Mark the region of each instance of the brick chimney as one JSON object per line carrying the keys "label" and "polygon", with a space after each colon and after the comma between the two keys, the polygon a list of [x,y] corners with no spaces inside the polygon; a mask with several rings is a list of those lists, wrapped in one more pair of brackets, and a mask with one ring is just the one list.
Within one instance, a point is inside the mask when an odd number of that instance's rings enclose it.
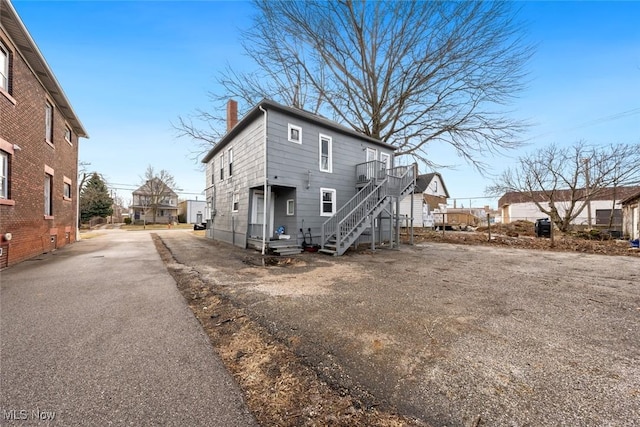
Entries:
{"label": "brick chimney", "polygon": [[234,99],[229,99],[227,103],[227,133],[236,125],[238,121],[237,108],[237,103]]}

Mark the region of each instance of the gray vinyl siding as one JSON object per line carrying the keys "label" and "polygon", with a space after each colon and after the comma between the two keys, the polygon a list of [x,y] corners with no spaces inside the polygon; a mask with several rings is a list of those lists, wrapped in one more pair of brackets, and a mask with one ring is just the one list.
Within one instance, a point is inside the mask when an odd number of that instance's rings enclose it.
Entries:
{"label": "gray vinyl siding", "polygon": [[[208,162],[207,167],[208,181],[213,177],[212,191],[215,195],[214,207],[216,214],[212,222],[209,235],[215,239],[225,241],[241,247],[246,247],[247,228],[249,219],[249,188],[264,184],[264,145],[263,120],[260,118],[255,120],[242,130],[232,142],[228,144]],[[233,174],[229,177],[228,153],[229,149],[233,149]],[[238,212],[232,212],[232,201],[234,193],[238,194]],[[220,158],[224,155],[224,179],[220,181]]]}
{"label": "gray vinyl siding", "polygon": [[[290,117],[282,113],[269,110],[268,118],[268,179],[270,185],[296,187],[296,210],[295,215],[299,241],[303,241],[299,230],[304,219],[304,230],[310,227],[314,239],[318,244],[321,226],[329,217],[320,216],[320,188],[336,189],[336,211],[356,194],[356,174],[355,165],[366,162],[366,147],[375,148],[379,155],[380,151],[393,155],[391,150],[347,134],[321,126],[310,121]],[[319,166],[319,137],[321,133],[332,138],[332,173],[322,172]],[[302,145],[288,141],[288,123],[302,127]],[[276,203],[276,229],[278,225],[278,203]],[[308,189],[309,171],[311,171]],[[282,205],[287,208],[284,200]]]}

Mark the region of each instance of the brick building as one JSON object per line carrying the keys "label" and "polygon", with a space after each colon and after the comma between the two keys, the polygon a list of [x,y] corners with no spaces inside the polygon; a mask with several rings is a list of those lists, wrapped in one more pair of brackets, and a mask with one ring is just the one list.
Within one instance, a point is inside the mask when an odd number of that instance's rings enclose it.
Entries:
{"label": "brick building", "polygon": [[76,241],[78,202],[77,179],[79,138],[86,138],[87,134],[43,56],[9,0],[0,0],[0,257],[0,269]]}

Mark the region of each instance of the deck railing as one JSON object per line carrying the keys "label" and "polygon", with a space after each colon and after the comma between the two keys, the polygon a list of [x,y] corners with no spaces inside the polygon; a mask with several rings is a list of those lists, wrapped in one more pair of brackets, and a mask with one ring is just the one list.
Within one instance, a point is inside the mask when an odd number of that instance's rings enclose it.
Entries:
{"label": "deck railing", "polygon": [[325,242],[333,236],[337,234],[338,228],[338,224],[366,198],[371,192],[374,187],[373,181],[370,181],[354,196],[347,202],[330,218],[322,224],[321,231],[321,243],[324,247]]}
{"label": "deck railing", "polygon": [[372,214],[378,214],[391,197],[400,197],[404,192],[412,187],[415,181],[415,165],[400,166],[386,170],[384,162],[373,161],[357,165],[356,170],[357,177],[366,181],[366,185],[321,226],[321,242],[323,247],[331,238],[335,238],[336,252],[341,255],[359,233],[354,233],[367,219]]}
{"label": "deck railing", "polygon": [[372,179],[381,180],[385,179],[386,175],[386,163],[379,161],[368,161],[370,162],[363,163],[356,165],[356,182],[359,184],[369,181]]}

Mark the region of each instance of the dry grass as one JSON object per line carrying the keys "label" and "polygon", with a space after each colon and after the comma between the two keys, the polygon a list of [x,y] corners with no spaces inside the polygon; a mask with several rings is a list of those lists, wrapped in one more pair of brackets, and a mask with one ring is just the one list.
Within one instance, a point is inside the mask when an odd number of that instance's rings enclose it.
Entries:
{"label": "dry grass", "polygon": [[394,426],[425,425],[418,421],[403,417],[391,411],[365,405],[342,390],[335,389],[320,379],[313,368],[304,364],[289,346],[295,344],[295,340],[289,343],[279,342],[242,310],[216,292],[212,286],[201,279],[196,271],[178,264],[157,235],[152,235],[157,249],[177,283],[179,289],[206,332],[213,346],[242,389],[248,406],[261,425],[294,426]]}

